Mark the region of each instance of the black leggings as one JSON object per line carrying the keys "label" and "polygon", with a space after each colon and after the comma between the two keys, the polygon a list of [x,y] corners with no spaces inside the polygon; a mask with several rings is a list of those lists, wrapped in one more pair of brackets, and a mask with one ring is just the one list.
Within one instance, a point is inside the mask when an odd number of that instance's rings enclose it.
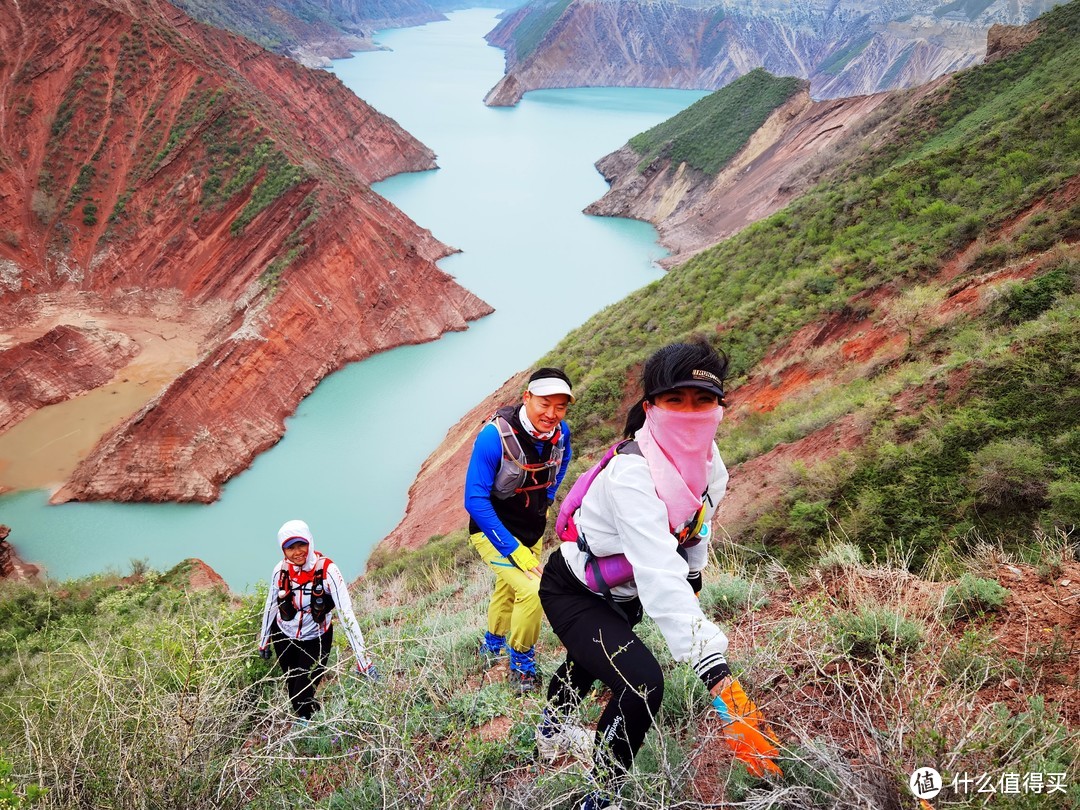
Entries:
{"label": "black leggings", "polygon": [[641,746],[661,703],[664,686],[663,672],[655,657],[631,629],[643,618],[639,600],[618,603],[622,615],[606,600],[588,590],[569,569],[562,554],[556,552],[549,559],[542,576],[539,593],[542,606],[554,631],[567,649],[567,658],[550,682],[548,693],[549,706],[557,714],[569,713],[590,690],[595,680],[603,682],[613,693],[601,715],[597,727],[596,761],[599,775],[609,774],[617,780],[624,776]]}
{"label": "black leggings", "polygon": [[326,665],[332,645],[333,627],[317,638],[308,640],[298,640],[286,638],[277,627],[272,640],[279,664],[285,676],[287,688],[294,713],[304,719],[308,719],[321,707],[315,697],[315,691],[326,670]]}

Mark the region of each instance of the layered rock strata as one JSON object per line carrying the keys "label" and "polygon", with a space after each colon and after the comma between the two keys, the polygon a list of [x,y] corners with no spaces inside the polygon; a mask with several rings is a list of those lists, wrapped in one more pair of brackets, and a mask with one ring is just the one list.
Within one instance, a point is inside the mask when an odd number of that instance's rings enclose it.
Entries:
{"label": "layered rock strata", "polygon": [[[119,314],[134,300],[148,313],[164,302],[177,302],[180,317],[199,320],[200,358],[154,400],[100,442],[56,499],[214,500],[222,483],[282,436],[286,417],[322,377],[346,363],[394,346],[430,340],[492,310],[433,265],[450,251],[368,187],[390,174],[435,167],[432,152],[363,102],[329,73],[309,70],[237,37],[199,25],[162,0],[109,0],[0,7],[0,112],[0,314],[0,338],[10,343],[40,299],[76,291],[94,295]],[[19,342],[41,337],[22,333]]]}
{"label": "layered rock strata", "polygon": [[362,3],[357,0],[283,0],[270,4],[252,4],[243,0],[221,0],[212,4],[187,0],[175,0],[174,4],[199,21],[243,36],[279,53],[287,55],[308,67],[327,67],[333,59],[348,58],[353,52],[378,49],[372,38],[373,31],[384,28],[414,26],[445,18],[441,12],[421,0],[378,0]]}
{"label": "layered rock strata", "polygon": [[884,104],[897,103],[886,94],[813,102],[804,90],[777,109],[717,175],[710,175],[665,157],[656,157],[646,166],[641,166],[642,157],[628,145],[598,160],[596,167],[612,187],[604,196],[584,209],[589,214],[640,219],[656,225],[662,242],[674,253],[663,261],[668,267],[686,260],[688,255],[716,243],[753,222],[774,213],[813,184],[823,168],[829,166],[847,140],[863,135],[873,122],[871,115]]}
{"label": "layered rock strata", "polygon": [[139,351],[138,345],[126,335],[106,330],[60,325],[39,337],[0,352],[0,432],[4,431],[40,407],[60,402],[104,384]]}
{"label": "layered rock strata", "polygon": [[567,3],[538,0],[512,11],[487,37],[492,44],[506,49],[506,74],[484,100],[491,106],[513,106],[530,89],[592,86],[633,86],[717,89],[760,66],[775,75],[808,78],[814,98],[834,98],[916,86],[983,60],[987,32],[993,23],[1024,24],[1057,3],[1053,0],[1026,0],[1017,4],[1001,0],[970,9],[943,7],[938,2],[912,2],[896,5],[815,2],[740,4],[729,2],[640,2],[636,0],[573,0]]}
{"label": "layered rock strata", "polygon": [[35,579],[41,572],[36,566],[26,563],[19,558],[8,539],[11,531],[7,525],[0,525],[0,579],[17,580]]}

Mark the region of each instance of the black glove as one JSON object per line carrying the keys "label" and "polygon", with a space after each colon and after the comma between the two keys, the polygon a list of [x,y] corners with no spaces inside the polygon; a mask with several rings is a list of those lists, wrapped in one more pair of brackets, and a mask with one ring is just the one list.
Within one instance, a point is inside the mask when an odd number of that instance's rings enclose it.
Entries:
{"label": "black glove", "polygon": [[260,649],[259,652],[260,657],[265,660],[269,660],[271,656],[271,650],[269,646]]}

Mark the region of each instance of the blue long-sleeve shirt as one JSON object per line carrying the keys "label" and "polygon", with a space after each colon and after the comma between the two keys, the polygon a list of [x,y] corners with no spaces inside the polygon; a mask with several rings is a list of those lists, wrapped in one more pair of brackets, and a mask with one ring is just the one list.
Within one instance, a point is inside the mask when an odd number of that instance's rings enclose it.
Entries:
{"label": "blue long-sleeve shirt", "polygon": [[[492,503],[492,490],[503,456],[502,442],[497,426],[490,422],[482,428],[475,441],[465,481],[464,506],[483,533],[503,557],[511,554],[520,544],[498,517]],[[569,426],[562,420],[560,429],[565,439],[565,450],[555,481],[547,490],[547,500],[551,502],[564,477],[572,456]],[[545,440],[536,440],[535,445],[538,452],[542,451]]]}

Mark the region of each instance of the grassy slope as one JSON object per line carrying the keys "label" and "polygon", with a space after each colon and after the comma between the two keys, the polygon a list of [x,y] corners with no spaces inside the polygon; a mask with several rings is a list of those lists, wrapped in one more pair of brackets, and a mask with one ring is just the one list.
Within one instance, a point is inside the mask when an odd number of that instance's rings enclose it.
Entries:
{"label": "grassy slope", "polygon": [[[1068,527],[1080,521],[1080,476],[1069,460],[1077,458],[1080,393],[1076,384],[1078,263],[1075,248],[1080,219],[1075,187],[1080,153],[1080,5],[1074,2],[1045,16],[1046,34],[1020,54],[963,73],[903,117],[886,123],[893,130],[819,186],[782,211],[673,270],[668,276],[599,314],[563,341],[544,361],[564,364],[582,392],[574,416],[579,447],[596,448],[618,432],[624,382],[655,347],[698,331],[712,335],[733,360],[735,407],[739,405],[738,383],[759,374],[760,363],[804,327],[832,317],[871,317],[907,337],[906,353],[842,385],[824,386],[772,411],[731,421],[720,445],[730,463],[752,459],[851,413],[874,426],[868,448],[811,472],[760,523],[736,539],[796,554],[837,526],[863,546],[912,545],[919,564],[943,541],[973,536],[1022,545],[1036,528]],[[1029,263],[1035,276],[973,316],[937,323],[935,312],[949,292],[970,279]],[[919,392],[937,383],[963,386],[945,403]],[[889,402],[906,394],[918,404],[898,415]],[[942,268],[958,261],[960,273],[941,281]]]}
{"label": "grassy slope", "polygon": [[[491,576],[469,555],[464,533],[439,540],[400,573],[367,577],[354,591],[354,604],[383,679],[377,684],[355,679],[340,637],[320,697],[324,709],[307,730],[293,729],[277,669],[254,654],[263,594],[232,601],[219,592],[192,591],[183,565],[164,575],[145,570],[133,577],[104,576],[46,587],[5,585],[0,594],[0,807],[219,808],[565,808],[588,787],[586,773],[569,762],[540,767],[531,739],[543,705],[543,695],[521,697],[505,684],[505,665],[485,674],[474,652],[483,626]],[[991,564],[979,574],[1008,577],[1013,597],[991,578],[972,576],[951,586],[922,582],[894,567],[861,565],[855,548],[840,543],[818,562],[811,577],[790,579],[780,568],[758,579],[733,555],[708,570],[701,604],[732,636],[732,662],[784,739],[782,792],[756,782],[731,760],[712,720],[706,692],[691,671],[672,662],[654,625],[647,619],[640,630],[669,674],[662,707],[623,796],[623,807],[661,809],[731,801],[742,807],[831,808],[890,806],[916,763],[945,773],[1066,773],[1080,749],[1059,712],[1077,688],[1064,635],[1027,638],[1014,650],[1008,628],[1042,602],[1040,594],[1008,607],[1037,576],[1025,568],[1025,584]],[[552,673],[560,658],[557,641],[545,625],[539,644],[541,670]],[[1080,565],[1047,554],[1045,577],[1080,577]],[[1045,808],[1046,796],[1033,794],[1001,803],[1010,808]],[[1080,806],[1080,786],[1073,781],[1058,807]],[[578,720],[595,724],[598,706],[589,701]],[[972,795],[950,807],[984,807],[984,797]],[[47,791],[33,803],[31,785]]]}
{"label": "grassy slope", "polygon": [[676,164],[684,162],[707,174],[715,174],[740,150],[774,110],[783,104],[805,83],[793,77],[776,78],[759,67],[692,105],[672,118],[631,139],[629,144],[642,158],[642,164],[647,164],[658,156],[668,158]]}

